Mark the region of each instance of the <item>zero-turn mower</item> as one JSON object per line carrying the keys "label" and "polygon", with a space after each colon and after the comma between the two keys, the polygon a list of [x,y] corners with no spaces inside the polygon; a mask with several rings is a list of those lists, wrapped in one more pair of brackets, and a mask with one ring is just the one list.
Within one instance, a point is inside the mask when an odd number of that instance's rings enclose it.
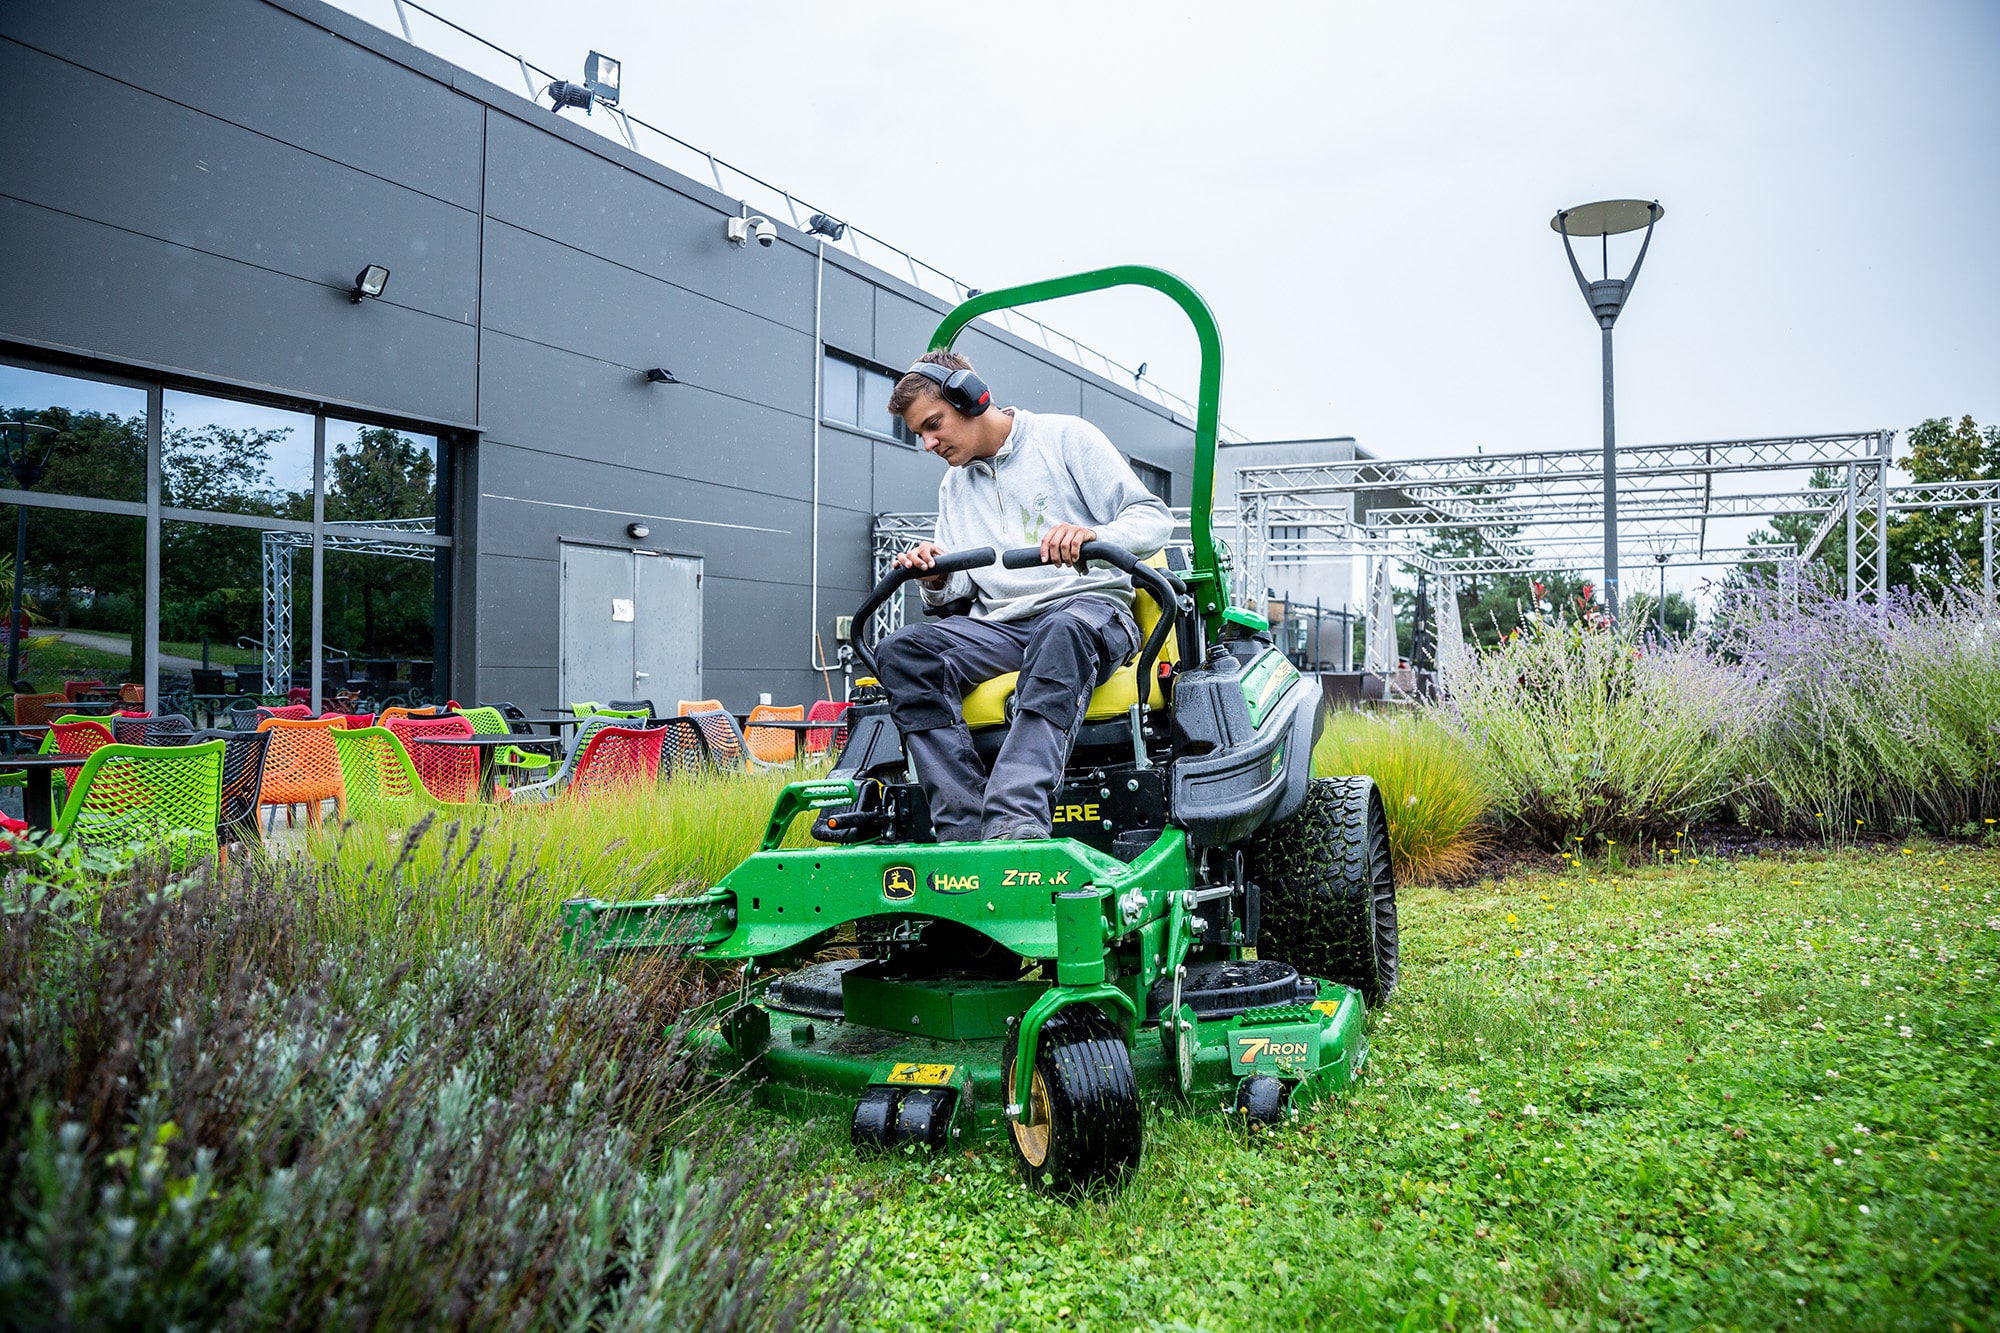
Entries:
{"label": "zero-turn mower", "polygon": [[[1174,299],[1194,323],[1202,346],[1190,551],[1150,563],[1095,541],[1082,552],[1130,575],[1143,642],[1135,663],[1096,690],[1055,800],[1050,840],[939,844],[880,690],[858,689],[846,743],[828,775],[784,788],[757,850],[704,894],[637,901],[572,900],[563,910],[570,947],[606,953],[667,947],[743,968],[742,987],[712,1007],[702,1031],[720,1067],[751,1075],[764,1102],[792,1112],[846,1117],[858,1148],[943,1147],[1004,1135],[1031,1186],[1070,1191],[1117,1179],[1140,1161],[1143,1100],[1165,1096],[1266,1124],[1350,1084],[1367,1059],[1365,1017],[1396,985],[1397,918],[1384,807],[1368,777],[1312,778],[1312,747],[1324,720],[1321,692],[1273,644],[1261,616],[1229,604],[1225,563],[1210,530],[1222,357],[1210,310],[1185,282],[1156,269],[1128,265],[986,293],[960,304],[940,323],[930,347],[944,350],[970,320],[989,312],[1121,285],[1150,286]],[[892,569],[855,612],[857,655],[872,668],[866,629],[876,609],[924,573],[1039,563],[1038,549],[952,552],[930,570]],[[962,702],[977,747],[990,761],[1006,732],[1014,675],[979,684]],[[814,812],[812,847],[782,846],[795,818]]]}

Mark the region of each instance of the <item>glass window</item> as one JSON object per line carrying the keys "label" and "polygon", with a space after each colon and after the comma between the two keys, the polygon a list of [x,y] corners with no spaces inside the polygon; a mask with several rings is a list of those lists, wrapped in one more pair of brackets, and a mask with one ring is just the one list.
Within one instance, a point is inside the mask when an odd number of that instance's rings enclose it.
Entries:
{"label": "glass window", "polygon": [[[10,540],[25,514],[27,560],[20,588],[24,621],[18,677],[34,685],[34,692],[59,692],[65,680],[98,680],[114,685],[142,679],[141,644],[133,642],[143,617],[144,518],[32,507],[0,506],[0,529]],[[15,591],[9,579],[0,589],[0,597],[11,599]],[[4,565],[11,572],[13,553],[11,539],[7,544]]]}
{"label": "glass window", "polygon": [[[313,558],[310,534],[170,520],[162,522],[160,674],[163,695],[191,689],[197,694],[261,694],[284,698],[296,675],[308,672]],[[200,683],[218,688],[195,688],[194,671],[204,668],[222,674]],[[267,598],[266,569],[271,573]]]}
{"label": "glass window", "polygon": [[1129,460],[1136,477],[1147,490],[1170,508],[1172,504],[1172,474],[1164,468],[1134,458]]}
{"label": "glass window", "polygon": [[433,548],[388,548],[387,542],[364,544],[368,540],[329,535],[323,613],[326,689],[330,695],[344,687],[378,702],[435,702],[442,699],[433,668],[438,649],[436,612],[447,567],[444,551]]}
{"label": "glass window", "polygon": [[[147,395],[143,389],[0,364],[0,419],[49,427],[53,431],[28,433],[24,452],[21,430],[6,432],[12,468],[0,468],[0,485],[95,498],[144,502],[145,484]],[[27,461],[25,475],[18,460]]]}
{"label": "glass window", "polygon": [[853,363],[830,354],[824,355],[822,374],[823,416],[827,420],[849,425],[858,425],[857,368]]}
{"label": "glass window", "polygon": [[390,427],[370,426],[329,419],[326,424],[325,480],[326,492],[324,516],[328,523],[366,523],[401,521],[405,526],[433,530],[438,512],[439,442],[436,436],[407,433]]}
{"label": "glass window", "polygon": [[165,417],[162,440],[162,478],[165,503],[169,506],[310,520],[312,516],[314,420],[310,415],[254,404],[169,390],[164,395]]}

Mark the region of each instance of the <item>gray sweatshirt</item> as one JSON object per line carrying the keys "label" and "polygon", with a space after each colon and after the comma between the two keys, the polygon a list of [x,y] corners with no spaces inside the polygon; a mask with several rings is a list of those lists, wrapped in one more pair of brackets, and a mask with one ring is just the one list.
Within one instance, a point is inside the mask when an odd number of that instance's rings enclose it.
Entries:
{"label": "gray sweatshirt", "polygon": [[[1099,537],[1144,558],[1158,552],[1172,536],[1173,519],[1165,504],[1145,489],[1125,459],[1097,427],[1075,416],[1032,413],[1017,407],[1006,443],[992,458],[949,469],[940,484],[935,542],[948,553],[990,545],[997,552],[1037,544],[1048,529],[1067,522],[1093,528]],[[973,617],[1005,622],[1029,617],[1078,592],[1106,595],[1130,608],[1133,593],[1128,575],[1099,563],[1080,573],[1070,567],[1041,566],[1009,571],[997,562],[987,568],[953,574],[942,590],[921,589],[931,606],[974,595]]]}

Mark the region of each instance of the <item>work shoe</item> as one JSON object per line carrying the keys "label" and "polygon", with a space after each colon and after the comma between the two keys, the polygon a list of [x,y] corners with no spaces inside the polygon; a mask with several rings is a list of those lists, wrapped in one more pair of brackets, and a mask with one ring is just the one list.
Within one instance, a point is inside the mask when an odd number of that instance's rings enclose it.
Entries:
{"label": "work shoe", "polygon": [[1051,836],[1049,829],[1033,823],[1021,823],[1010,827],[989,829],[985,834],[985,841],[1013,840],[1023,841],[1040,840],[1048,840]]}

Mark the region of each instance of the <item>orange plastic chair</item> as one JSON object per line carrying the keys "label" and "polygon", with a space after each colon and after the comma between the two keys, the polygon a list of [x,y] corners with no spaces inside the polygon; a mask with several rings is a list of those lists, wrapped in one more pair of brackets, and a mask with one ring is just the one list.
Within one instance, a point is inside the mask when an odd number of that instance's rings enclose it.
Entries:
{"label": "orange plastic chair", "polygon": [[68,711],[57,706],[71,702],[66,694],[59,692],[47,693],[16,693],[13,697],[14,720],[17,725],[28,726],[46,726],[53,722],[58,713]]}
{"label": "orange plastic chair", "polygon": [[461,716],[435,717],[406,717],[385,717],[383,725],[403,746],[426,790],[437,800],[457,804],[474,800],[478,792],[478,757],[473,749],[421,744],[422,739],[441,737],[469,737],[475,734],[470,721]]}
{"label": "orange plastic chair", "polygon": [[764,764],[785,765],[794,763],[797,758],[799,733],[788,729],[758,726],[760,721],[804,721],[805,707],[798,705],[789,706],[757,705],[749,712],[744,728],[745,742],[752,755]]}
{"label": "orange plastic chair", "polygon": [[[847,728],[842,725],[837,728],[815,729],[805,733],[805,752],[809,755],[825,754],[830,748],[845,745]],[[848,701],[819,700],[811,705],[806,716],[806,721],[839,721],[851,705]]]}
{"label": "orange plastic chair", "polygon": [[343,791],[339,761],[329,733],[342,728],[341,716],[316,719],[264,718],[257,730],[271,732],[258,803],[262,806],[285,806],[288,826],[294,822],[293,807],[305,805],[309,826],[319,823],[323,801],[342,801]]}
{"label": "orange plastic chair", "polygon": [[389,720],[397,718],[427,717],[432,718],[440,716],[446,711],[435,706],[425,706],[414,708],[399,706],[391,706],[383,709],[378,716],[378,724],[385,725]]}
{"label": "orange plastic chair", "polygon": [[118,687],[118,700],[125,704],[144,707],[145,701],[145,692],[143,684],[127,684]]}
{"label": "orange plastic chair", "polygon": [[678,705],[678,716],[688,716],[697,712],[724,711],[723,706],[719,700],[703,700],[697,701],[679,700]]}

